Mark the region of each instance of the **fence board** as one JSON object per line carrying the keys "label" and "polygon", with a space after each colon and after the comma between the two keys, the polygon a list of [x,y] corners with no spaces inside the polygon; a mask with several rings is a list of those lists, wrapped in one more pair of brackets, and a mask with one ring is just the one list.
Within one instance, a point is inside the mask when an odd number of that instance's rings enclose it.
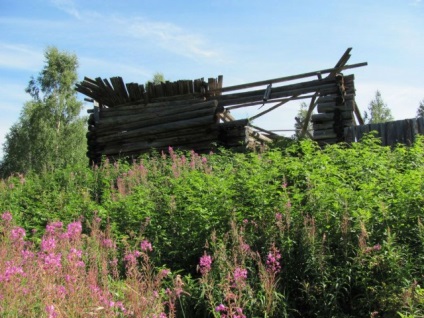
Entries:
{"label": "fence board", "polygon": [[410,145],[415,141],[417,134],[424,135],[424,118],[420,117],[421,118],[416,118],[394,121],[384,123],[355,126],[345,128],[344,133],[346,142],[351,142],[360,141],[364,135],[372,131],[376,131],[378,136],[381,140],[382,146],[393,146],[399,143]]}

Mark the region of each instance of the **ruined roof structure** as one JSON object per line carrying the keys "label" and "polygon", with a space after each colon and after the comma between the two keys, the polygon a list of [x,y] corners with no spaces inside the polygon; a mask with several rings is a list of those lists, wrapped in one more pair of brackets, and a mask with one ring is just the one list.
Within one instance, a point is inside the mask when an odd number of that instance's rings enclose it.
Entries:
{"label": "ruined roof structure", "polygon": [[[312,138],[322,144],[343,141],[343,130],[358,123],[363,124],[355,99],[354,75],[344,75],[342,71],[367,65],[368,63],[346,64],[350,57],[350,47],[332,68],[306,73],[233,86],[223,87],[223,75],[216,78],[189,80],[182,80],[157,84],[149,83],[145,86],[137,83],[125,83],[121,77],[113,77],[109,80],[100,78],[92,79],[85,77],[83,81],[77,84],[76,90],[94,101],[94,108],[89,110],[88,131],[87,136],[88,150],[87,154],[91,163],[99,163],[103,155],[113,159],[125,157],[133,157],[153,150],[162,151],[170,148],[203,152],[213,150],[219,147],[229,148],[240,151],[277,140],[281,137],[274,132],[251,124],[252,120],[260,117],[291,101],[305,99],[310,100],[307,117],[303,125],[301,135],[307,134],[307,124],[311,118],[313,125],[313,133]],[[237,119],[232,116],[231,109],[263,105],[259,113],[249,118]],[[311,115],[315,107],[319,113]]]}

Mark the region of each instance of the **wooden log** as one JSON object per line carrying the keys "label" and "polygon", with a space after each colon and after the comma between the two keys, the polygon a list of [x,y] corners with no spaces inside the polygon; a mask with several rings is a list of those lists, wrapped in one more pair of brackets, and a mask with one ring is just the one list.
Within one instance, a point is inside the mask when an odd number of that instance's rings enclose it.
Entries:
{"label": "wooden log", "polygon": [[224,87],[219,91],[224,92],[245,89],[265,85],[284,82],[288,81],[301,79],[304,78],[317,76],[319,74],[325,74],[346,69],[350,69],[365,66],[367,65],[367,61],[362,63],[359,63],[350,65],[346,65],[338,68],[334,68],[326,69],[295,75],[277,78],[261,81],[254,82],[240,85],[236,85],[232,86]]}
{"label": "wooden log", "polygon": [[286,102],[294,100],[298,100],[311,98],[315,95],[311,94],[313,95],[294,96],[287,98],[279,98],[264,102],[263,100],[261,101],[257,100],[252,102],[239,104],[225,107],[228,110],[241,108],[253,106],[258,106],[258,105],[274,103],[281,102]]}
{"label": "wooden log", "polygon": [[120,102],[122,104],[130,101],[126,87],[122,77],[116,76],[118,77],[112,77],[111,80],[114,90],[115,94],[117,95]]}
{"label": "wooden log", "polygon": [[116,116],[131,114],[133,111],[153,107],[154,110],[159,110],[159,108],[174,108],[204,102],[204,99],[189,99],[191,100],[171,101],[162,102],[154,103],[144,103],[139,101],[133,102],[128,103],[111,108],[105,108],[101,109],[101,117]]}
{"label": "wooden log", "polygon": [[167,147],[172,146],[180,146],[189,144],[191,145],[197,142],[202,143],[206,141],[211,142],[209,143],[217,142],[217,135],[215,134],[208,135],[204,134],[197,134],[195,135],[189,135],[177,137],[173,137],[169,138],[151,141],[145,140],[140,141],[131,143],[125,143],[120,146],[106,146],[101,153],[104,155],[115,154],[113,153],[132,152],[141,151],[150,149],[155,148]]}
{"label": "wooden log", "polygon": [[333,138],[337,138],[337,135],[332,128],[327,130],[314,130],[313,135],[313,139],[316,140],[329,139]]}
{"label": "wooden log", "polygon": [[193,127],[205,125],[209,125],[214,123],[214,118],[209,115],[202,117],[194,118],[186,120],[178,121],[171,123],[164,123],[152,126],[140,128],[125,132],[121,132],[106,136],[98,136],[98,142],[107,143],[113,141],[124,140],[130,138],[141,136],[147,134],[151,134],[160,133],[168,130],[170,131],[189,127]]}
{"label": "wooden log", "polygon": [[[324,113],[322,114],[313,114],[312,117],[312,121],[313,123],[317,122],[322,122],[333,121],[334,119],[334,114],[332,113]],[[344,119],[352,119],[352,112],[341,112],[341,118]]]}
{"label": "wooden log", "polygon": [[146,127],[154,126],[160,124],[171,124],[175,122],[197,118],[206,116],[210,116],[211,120],[214,120],[215,114],[215,107],[210,107],[193,111],[174,114],[167,116],[157,116],[139,120],[128,122],[123,121],[120,125],[113,122],[103,125],[102,126],[100,122],[96,131],[99,136],[103,136],[113,134],[119,131],[131,131],[135,129]]}
{"label": "wooden log", "polygon": [[331,113],[335,111],[337,109],[341,111],[354,111],[354,103],[351,99],[350,101],[346,101],[345,105],[341,106],[338,106],[337,103],[333,102],[325,103],[321,103],[317,105],[317,109],[318,113]]}
{"label": "wooden log", "polygon": [[[328,85],[335,85],[334,79],[328,79],[326,80],[313,80],[305,82],[298,83],[281,86],[277,87],[273,87],[272,92],[269,99],[275,98],[275,94],[283,92],[286,92],[302,90],[309,93],[309,92],[318,90],[321,87]],[[224,101],[239,98],[255,96],[261,96],[261,99],[263,99],[264,89],[260,89],[258,90],[249,91],[245,92],[228,94],[217,97],[218,101]],[[289,93],[287,96],[294,95]]]}
{"label": "wooden log", "polygon": [[146,134],[142,136],[138,136],[121,140],[113,141],[105,143],[97,142],[100,149],[106,146],[111,147],[119,147],[127,143],[135,143],[145,141],[152,142],[166,139],[171,138],[175,138],[200,134],[207,135],[213,135],[218,136],[220,132],[218,127],[215,123],[214,125],[208,126],[197,127],[185,128],[169,131],[165,131],[160,133],[150,134]]}
{"label": "wooden log", "polygon": [[[117,129],[125,128],[124,126],[128,124],[139,123],[143,126],[145,121],[153,121],[157,120],[165,122],[170,121],[174,118],[188,118],[195,117],[199,111],[206,111],[212,114],[217,110],[217,101],[213,100],[206,102],[179,107],[156,109],[153,107],[146,107],[141,109],[137,112],[133,112],[129,115],[102,117],[98,124],[99,128],[109,127],[116,130]],[[218,108],[218,110],[223,110],[223,108]]]}
{"label": "wooden log", "polygon": [[[338,99],[340,99],[340,96],[335,94],[333,95],[322,96],[317,99],[317,103],[338,102]],[[355,95],[347,94],[343,96],[343,98],[345,101],[349,100],[353,100]]]}
{"label": "wooden log", "polygon": [[[302,88],[295,90],[275,92],[271,94],[272,99],[269,100],[269,102],[273,102],[273,99],[275,99],[292,96],[298,97],[300,95],[304,94],[308,94],[312,92],[319,92],[324,95],[338,92],[337,91],[337,85],[333,84],[329,84],[327,85],[321,85],[313,87]],[[225,107],[226,106],[245,103],[252,102],[263,102],[263,94],[259,95],[255,95],[222,100],[225,95],[217,97],[219,104]]]}

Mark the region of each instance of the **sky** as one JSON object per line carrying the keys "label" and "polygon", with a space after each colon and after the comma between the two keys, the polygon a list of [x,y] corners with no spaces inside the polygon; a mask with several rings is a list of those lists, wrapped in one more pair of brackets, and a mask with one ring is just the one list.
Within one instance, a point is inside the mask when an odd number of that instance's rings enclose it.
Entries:
{"label": "sky", "polygon": [[[424,0],[270,0],[266,1],[244,0],[177,1],[173,0],[123,0],[119,1],[101,0],[0,0],[0,144],[4,143],[6,134],[17,121],[24,104],[31,99],[25,91],[31,76],[37,77],[44,65],[44,52],[49,45],[77,55],[79,62],[79,81],[85,76],[108,78],[121,75],[125,82],[145,83],[159,71],[170,81],[224,76],[224,87],[314,71],[333,67],[347,48],[352,47],[350,64],[368,62],[368,66],[345,71],[344,75],[355,74],[356,100],[361,112],[365,111],[378,90],[396,120],[415,117],[420,102],[424,100]],[[269,130],[292,129],[301,101],[293,101],[256,120],[255,125]],[[259,113],[257,108],[244,108],[232,113],[238,120]],[[84,115],[91,104],[85,103]]]}

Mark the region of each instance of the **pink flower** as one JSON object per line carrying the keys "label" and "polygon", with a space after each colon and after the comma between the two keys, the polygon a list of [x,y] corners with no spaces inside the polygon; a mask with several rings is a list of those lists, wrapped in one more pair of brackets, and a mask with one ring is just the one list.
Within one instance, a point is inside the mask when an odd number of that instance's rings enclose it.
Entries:
{"label": "pink flower", "polygon": [[[20,275],[24,275],[25,274],[22,267],[20,266],[14,266],[12,262],[8,261],[7,263],[6,261],[6,268],[3,276],[3,280],[8,281],[14,276]],[[0,280],[2,280],[1,278]]]}
{"label": "pink flower", "polygon": [[63,223],[59,221],[57,222],[53,222],[49,223],[46,227],[46,232],[49,234],[55,234],[56,231],[62,229],[63,225]]}
{"label": "pink flower", "polygon": [[41,250],[45,252],[53,252],[56,247],[56,241],[54,237],[50,237],[46,238],[44,236],[41,242]]}
{"label": "pink flower", "polygon": [[272,246],[272,247],[268,254],[266,264],[267,270],[268,272],[276,274],[280,272],[281,268],[280,262],[281,256],[281,255],[278,249],[274,246]]}
{"label": "pink flower", "polygon": [[34,257],[34,253],[32,251],[26,250],[22,250],[21,253],[21,255],[23,259],[23,260],[27,261],[25,260],[32,259]]}
{"label": "pink flower", "polygon": [[47,254],[44,258],[44,268],[47,269],[52,269],[54,270],[59,269],[62,267],[61,260],[61,255],[59,252],[58,254],[50,253],[51,254]]}
{"label": "pink flower", "polygon": [[216,312],[224,312],[228,309],[224,306],[226,305],[223,305],[222,303],[218,305],[215,309]]}
{"label": "pink flower", "polygon": [[251,249],[250,248],[249,244],[245,243],[242,243],[241,247],[242,251],[247,252]]}
{"label": "pink flower", "polygon": [[11,212],[7,211],[2,214],[2,219],[7,222],[10,222],[12,220],[12,216]]}
{"label": "pink flower", "polygon": [[146,252],[148,251],[152,251],[153,249],[151,243],[147,240],[143,240],[140,245],[141,249],[142,250]]}
{"label": "pink flower", "polygon": [[171,272],[169,269],[162,269],[160,273],[160,275],[164,277],[168,276]]}
{"label": "pink flower", "polygon": [[242,308],[238,307],[236,309],[237,314],[232,316],[234,317],[232,318],[246,318],[246,317],[243,313],[243,312]]}
{"label": "pink flower", "polygon": [[58,315],[55,310],[55,309],[54,305],[46,305],[45,309],[48,315],[48,318],[56,318]]}
{"label": "pink flower", "polygon": [[381,249],[381,245],[379,244],[377,244],[373,246],[373,250],[376,251],[382,250]]}
{"label": "pink flower", "polygon": [[208,273],[211,269],[212,259],[213,258],[209,255],[204,254],[200,259],[199,265],[200,267],[200,271],[202,275],[204,275]]}
{"label": "pink flower", "polygon": [[114,243],[113,240],[109,239],[104,239],[102,242],[103,247],[108,248],[112,248],[114,247]]}
{"label": "pink flower", "polygon": [[12,240],[17,241],[21,241],[26,235],[26,233],[24,229],[20,227],[16,227],[11,230],[11,236]]}
{"label": "pink flower", "polygon": [[124,256],[124,260],[129,263],[136,263],[137,259],[141,254],[141,252],[140,252],[136,250],[137,251],[135,251],[131,253],[131,252],[127,254]]}
{"label": "pink flower", "polygon": [[275,219],[278,221],[282,221],[282,214],[278,212],[278,213],[275,214]]}
{"label": "pink flower", "polygon": [[67,231],[67,237],[72,239],[76,239],[81,234],[82,230],[82,226],[80,221],[78,221],[68,224]]}
{"label": "pink flower", "polygon": [[234,276],[234,280],[237,285],[241,285],[244,284],[244,283],[247,278],[247,271],[246,269],[237,267],[234,271],[233,276]]}

